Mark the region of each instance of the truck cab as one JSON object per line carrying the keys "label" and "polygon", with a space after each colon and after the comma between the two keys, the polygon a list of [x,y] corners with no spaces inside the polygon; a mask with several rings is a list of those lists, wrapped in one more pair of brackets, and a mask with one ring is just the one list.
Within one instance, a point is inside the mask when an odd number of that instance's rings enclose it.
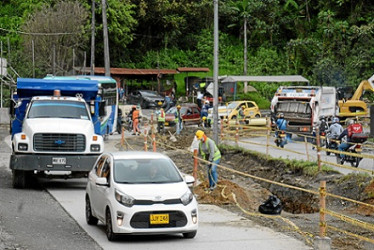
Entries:
{"label": "truck cab", "polygon": [[[95,132],[94,124],[97,119],[99,106],[96,99],[97,89],[97,83],[85,81],[82,86],[79,81],[63,81],[59,82],[41,79],[18,79],[17,90],[13,96],[14,109],[12,127],[12,153],[10,161],[10,168],[13,173],[13,187],[18,188],[24,188],[31,179],[32,174],[54,177],[70,178],[85,177],[91,169],[97,158],[104,151],[104,144],[102,136]],[[79,84],[81,90],[75,89]]]}

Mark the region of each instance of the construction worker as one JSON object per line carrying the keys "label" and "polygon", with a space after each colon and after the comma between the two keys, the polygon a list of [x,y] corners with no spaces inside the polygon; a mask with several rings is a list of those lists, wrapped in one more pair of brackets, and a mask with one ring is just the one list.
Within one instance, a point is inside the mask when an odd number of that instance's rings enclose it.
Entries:
{"label": "construction worker", "polygon": [[209,185],[210,190],[212,191],[216,188],[218,180],[217,166],[220,162],[221,158],[221,154],[218,148],[215,143],[212,139],[208,138],[202,130],[198,130],[195,135],[196,135],[196,138],[200,141],[199,144],[199,153],[203,159],[209,161],[207,168],[208,175]]}
{"label": "construction worker", "polygon": [[139,111],[135,105],[133,105],[132,108],[132,113],[133,129],[133,135],[140,135],[139,122]]}
{"label": "construction worker", "polygon": [[211,119],[205,116],[203,117],[202,118],[202,123],[203,127],[207,128],[210,127],[211,127]]}
{"label": "construction worker", "polygon": [[245,105],[242,105],[239,111],[238,110],[238,114],[237,117],[240,125],[245,125],[245,115],[244,111],[245,109]]}
{"label": "construction worker", "polygon": [[158,122],[157,127],[158,133],[161,133],[161,129],[163,134],[165,133],[165,112],[163,108],[161,108],[158,115]]}
{"label": "construction worker", "polygon": [[176,134],[179,135],[183,128],[183,119],[181,113],[181,106],[179,105],[177,105],[177,109],[175,113],[176,130]]}

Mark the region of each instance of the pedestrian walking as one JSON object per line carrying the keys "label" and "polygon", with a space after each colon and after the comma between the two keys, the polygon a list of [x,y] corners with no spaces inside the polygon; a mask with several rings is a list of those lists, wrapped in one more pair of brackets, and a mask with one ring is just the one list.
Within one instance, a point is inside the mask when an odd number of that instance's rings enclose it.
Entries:
{"label": "pedestrian walking", "polygon": [[202,130],[198,130],[195,135],[196,135],[196,138],[200,141],[199,144],[199,153],[203,159],[208,161],[207,170],[210,190],[212,191],[216,188],[218,180],[217,166],[220,162],[221,158],[221,154],[218,148],[215,143],[212,139],[208,138]]}

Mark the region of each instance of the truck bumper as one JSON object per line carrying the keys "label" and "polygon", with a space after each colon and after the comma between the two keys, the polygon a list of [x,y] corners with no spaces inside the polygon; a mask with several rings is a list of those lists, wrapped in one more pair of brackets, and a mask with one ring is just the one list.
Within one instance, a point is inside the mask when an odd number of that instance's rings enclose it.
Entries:
{"label": "truck bumper", "polygon": [[[28,155],[24,154],[22,155],[18,155],[12,154],[10,160],[10,169],[14,170],[37,171],[60,171],[83,172],[90,172],[99,155]],[[53,158],[65,158],[66,163],[62,164],[52,164]]]}

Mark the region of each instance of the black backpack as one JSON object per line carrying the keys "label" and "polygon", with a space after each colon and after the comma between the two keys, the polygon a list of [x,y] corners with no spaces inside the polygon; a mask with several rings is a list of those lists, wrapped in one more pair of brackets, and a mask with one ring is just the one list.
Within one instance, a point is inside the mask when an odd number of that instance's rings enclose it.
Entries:
{"label": "black backpack", "polygon": [[259,206],[259,212],[265,214],[281,214],[282,208],[282,204],[280,200],[280,199],[273,195],[270,195],[268,199]]}

